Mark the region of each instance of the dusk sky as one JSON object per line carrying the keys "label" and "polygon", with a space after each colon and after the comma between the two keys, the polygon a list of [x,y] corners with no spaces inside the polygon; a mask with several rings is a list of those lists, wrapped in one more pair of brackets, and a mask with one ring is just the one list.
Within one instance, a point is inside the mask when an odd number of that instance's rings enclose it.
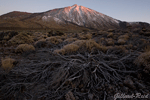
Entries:
{"label": "dusk sky", "polygon": [[18,11],[33,12],[31,13],[38,12],[42,12],[57,8],[65,7],[67,6],[71,6],[75,4],[84,6],[90,8],[99,12],[107,15],[116,19],[123,21],[127,21],[131,22],[138,21],[146,22],[150,23],[150,0],[0,0],[0,15],[13,11]]}

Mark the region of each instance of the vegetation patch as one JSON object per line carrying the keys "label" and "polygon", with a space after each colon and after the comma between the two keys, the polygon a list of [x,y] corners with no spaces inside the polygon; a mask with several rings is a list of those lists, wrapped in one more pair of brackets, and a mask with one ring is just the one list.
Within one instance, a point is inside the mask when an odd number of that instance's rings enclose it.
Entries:
{"label": "vegetation patch", "polygon": [[15,65],[15,61],[16,63],[15,59],[9,58],[11,57],[5,57],[7,58],[3,58],[1,59],[2,67],[5,71],[10,71]]}
{"label": "vegetation patch", "polygon": [[150,73],[150,51],[146,52],[145,52],[140,55],[135,59],[134,63],[138,66],[140,67],[144,66],[143,72],[144,71],[146,73]]}
{"label": "vegetation patch", "polygon": [[29,43],[27,44],[32,43],[34,42],[34,41],[32,37],[26,33],[21,33],[15,36],[7,42],[10,42],[8,43],[14,45],[18,44],[22,44]]}
{"label": "vegetation patch", "polygon": [[113,33],[112,32],[107,35],[108,38],[112,38],[113,37]]}
{"label": "vegetation patch", "polygon": [[117,43],[122,45],[126,43],[127,42],[123,39],[119,39],[117,42]]}
{"label": "vegetation patch", "polygon": [[94,49],[102,50],[104,53],[107,49],[108,48],[97,43],[93,40],[89,39],[91,40],[78,40],[70,44],[65,45],[62,49],[58,50],[54,50],[55,53],[59,53],[64,54],[75,52],[80,49],[82,52],[82,50],[87,51],[85,50],[90,51],[92,51]]}
{"label": "vegetation patch", "polygon": [[130,38],[129,37],[128,34],[123,35],[119,36],[119,38],[117,39],[122,39],[126,41]]}
{"label": "vegetation patch", "polygon": [[65,45],[62,49],[53,51],[56,53],[60,53],[64,55],[65,54],[73,53],[74,52],[78,50],[79,48],[79,46],[75,44],[69,44]]}
{"label": "vegetation patch", "polygon": [[46,39],[42,39],[37,41],[34,43],[34,46],[38,48],[42,48],[46,46],[47,42],[46,43]]}
{"label": "vegetation patch", "polygon": [[109,38],[106,40],[107,44],[108,45],[114,45],[114,40],[111,38]]}
{"label": "vegetation patch", "polygon": [[57,40],[61,38],[59,37],[52,36],[47,38],[46,37],[46,41],[47,41],[53,44],[58,44],[60,42]]}
{"label": "vegetation patch", "polygon": [[35,47],[33,45],[25,44],[20,44],[16,49],[16,53],[20,53],[29,52],[35,51]]}
{"label": "vegetation patch", "polygon": [[73,42],[79,39],[75,38],[67,38],[69,39],[65,39],[64,42],[71,43],[69,42]]}
{"label": "vegetation patch", "polygon": [[82,39],[85,40],[87,39],[87,40],[92,38],[92,34],[90,33],[79,33],[78,36],[82,41]]}

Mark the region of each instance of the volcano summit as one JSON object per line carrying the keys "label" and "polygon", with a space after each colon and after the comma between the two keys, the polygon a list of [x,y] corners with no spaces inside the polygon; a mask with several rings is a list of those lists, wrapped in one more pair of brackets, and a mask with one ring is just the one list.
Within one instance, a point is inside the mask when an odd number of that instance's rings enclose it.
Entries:
{"label": "volcano summit", "polygon": [[47,20],[52,17],[56,20],[55,21],[72,23],[77,25],[91,28],[108,27],[112,27],[117,26],[115,27],[119,26],[119,21],[103,14],[88,8],[82,6],[78,6],[76,3],[75,5],[63,8],[51,10],[47,12],[43,13],[45,15],[41,18],[45,21],[49,21]]}

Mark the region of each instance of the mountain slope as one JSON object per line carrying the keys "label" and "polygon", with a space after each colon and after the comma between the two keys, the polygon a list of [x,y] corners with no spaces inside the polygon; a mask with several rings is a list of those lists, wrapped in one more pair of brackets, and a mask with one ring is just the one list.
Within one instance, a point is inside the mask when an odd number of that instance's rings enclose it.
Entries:
{"label": "mountain slope", "polygon": [[76,25],[83,26],[91,28],[109,27],[116,27],[118,26],[119,28],[119,21],[103,14],[88,8],[81,6],[79,6],[75,4],[75,5],[63,8],[51,10],[47,12],[45,12],[43,17],[41,18],[45,21],[49,21],[47,20],[52,17],[57,18],[56,21],[63,21],[76,24]]}
{"label": "mountain slope", "polygon": [[1,18],[11,18],[22,17],[26,17],[32,14],[33,13],[24,12],[15,11],[8,13],[1,16]]}
{"label": "mountain slope", "polygon": [[[95,29],[112,28],[126,28],[127,25],[134,25],[135,27],[137,26],[141,27],[139,26],[146,25],[142,23],[133,23],[123,22],[108,16],[91,9],[81,6],[75,4],[75,5],[67,7],[55,9],[40,13],[34,13],[20,12],[16,11],[5,14],[1,16],[0,17],[0,29],[7,28],[13,28],[11,27],[20,28],[38,28],[42,29],[53,28],[64,28],[68,29],[68,27],[82,27]],[[147,25],[149,26],[149,24],[146,24]]]}

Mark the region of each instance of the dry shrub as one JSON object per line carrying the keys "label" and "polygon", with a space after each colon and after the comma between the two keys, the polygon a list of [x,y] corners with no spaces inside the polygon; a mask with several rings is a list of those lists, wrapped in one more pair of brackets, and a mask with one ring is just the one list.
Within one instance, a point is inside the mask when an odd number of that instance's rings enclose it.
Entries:
{"label": "dry shrub", "polygon": [[107,44],[108,45],[114,45],[114,40],[111,38],[109,38],[106,40]]}
{"label": "dry shrub", "polygon": [[63,37],[61,36],[52,36],[58,39],[61,39]]}
{"label": "dry shrub", "polygon": [[123,55],[129,52],[127,51],[129,50],[125,50],[127,49],[123,46],[122,45],[118,46],[110,47],[108,50],[108,52],[112,54],[113,53]]}
{"label": "dry shrub", "polygon": [[122,39],[126,41],[130,38],[129,37],[128,34],[123,35],[119,36],[119,38],[117,39]]}
{"label": "dry shrub", "polygon": [[63,49],[56,49],[56,51],[55,49],[53,53],[56,54],[60,54],[64,55],[65,54],[65,50]]}
{"label": "dry shrub", "polygon": [[34,41],[32,37],[26,33],[21,33],[15,36],[11,39],[9,41],[10,44],[20,44],[29,43],[33,43]]}
{"label": "dry shrub", "polygon": [[128,45],[125,46],[124,44],[124,46],[129,49],[132,49],[133,47],[133,45],[132,44],[128,44]]}
{"label": "dry shrub", "polygon": [[80,39],[85,39],[85,35],[82,33],[78,33],[79,40]]}
{"label": "dry shrub", "polygon": [[55,50],[54,53],[62,53],[60,54],[72,53],[78,50],[79,48],[80,47],[75,44],[69,44],[65,45],[62,49],[58,50]]}
{"label": "dry shrub", "polygon": [[79,48],[79,46],[75,44],[68,44],[64,46],[63,49],[64,49],[66,53],[71,53],[77,51]]}
{"label": "dry shrub", "polygon": [[10,36],[9,38],[9,35],[7,35],[2,38],[5,40],[9,40]]}
{"label": "dry shrub", "polygon": [[58,44],[59,43],[58,38],[57,38],[54,36],[46,38],[46,42],[47,41],[53,44]]}
{"label": "dry shrub", "polygon": [[112,32],[107,35],[108,38],[113,37],[113,33]]}
{"label": "dry shrub", "polygon": [[68,33],[64,36],[67,36],[67,38],[71,38],[76,37],[80,34],[81,36],[81,33]]}
{"label": "dry shrub", "polygon": [[58,39],[58,42],[61,43],[64,41],[62,39]]}
{"label": "dry shrub", "polygon": [[36,41],[34,44],[34,46],[39,48],[47,46],[46,45],[46,40],[44,39],[43,39]]}
{"label": "dry shrub", "polygon": [[65,34],[65,33],[61,31],[57,31],[51,30],[52,31],[48,32],[48,36],[61,36]]}
{"label": "dry shrub", "polygon": [[108,32],[114,32],[116,30],[112,29],[108,29]]}
{"label": "dry shrub", "polygon": [[117,40],[118,36],[117,34],[113,36],[113,39]]}
{"label": "dry shrub", "polygon": [[95,47],[95,48],[100,49],[101,48],[100,45],[93,40],[90,40],[86,41],[86,49],[90,51]]}
{"label": "dry shrub", "polygon": [[36,32],[34,32],[32,36],[36,42],[37,41],[42,39],[46,39],[48,37],[48,33]]}
{"label": "dry shrub", "polygon": [[7,41],[13,37],[19,34],[18,33],[18,32],[13,31],[10,31],[6,32],[0,32],[0,40],[7,40]]}
{"label": "dry shrub", "polygon": [[87,51],[85,50],[89,51],[93,51],[91,50],[94,49],[102,50],[104,53],[107,49],[108,48],[97,43],[93,40],[89,39],[91,40],[78,40],[70,44],[65,45],[62,49],[53,51],[56,53],[58,53],[65,54],[75,52],[80,49]]}
{"label": "dry shrub", "polygon": [[84,44],[85,46],[86,40],[78,40],[72,43],[75,44],[79,46],[80,47],[82,47]]}
{"label": "dry shrub", "polygon": [[64,41],[64,42],[68,42],[68,43],[78,40],[77,38],[69,38],[65,40]]}
{"label": "dry shrub", "polygon": [[9,71],[10,70],[14,67],[14,63],[17,62],[13,59],[8,57],[7,58],[3,58],[1,59],[2,67],[5,71]]}
{"label": "dry shrub", "polygon": [[139,28],[134,28],[133,31],[133,33],[138,33],[142,30]]}
{"label": "dry shrub", "polygon": [[126,43],[127,42],[123,39],[119,39],[117,42],[117,43],[122,45]]}
{"label": "dry shrub", "polygon": [[98,35],[103,35],[104,34],[108,35],[109,33],[106,31],[100,31],[99,30]]}
{"label": "dry shrub", "polygon": [[145,73],[149,73],[150,71],[150,51],[143,53],[137,57],[134,61],[135,64],[140,67],[143,66],[145,67],[144,70]]}
{"label": "dry shrub", "polygon": [[94,48],[94,49],[103,50],[101,51],[105,52],[107,51],[107,47],[104,46],[95,42],[94,40],[90,39],[91,40],[87,40],[86,43],[86,49],[90,51]]}
{"label": "dry shrub", "polygon": [[115,47],[111,46],[107,46],[107,49],[113,49]]}
{"label": "dry shrub", "polygon": [[80,39],[91,39],[92,38],[92,34],[90,33],[84,34],[86,33],[79,33],[78,35]]}
{"label": "dry shrub", "polygon": [[104,40],[106,39],[102,37],[101,39],[100,37],[100,42],[106,41]]}
{"label": "dry shrub", "polygon": [[35,51],[35,47],[33,45],[25,44],[20,44],[16,49],[16,53],[17,53],[30,52]]}
{"label": "dry shrub", "polygon": [[88,33],[85,35],[86,39],[91,39],[92,38],[92,34],[90,33]]}

